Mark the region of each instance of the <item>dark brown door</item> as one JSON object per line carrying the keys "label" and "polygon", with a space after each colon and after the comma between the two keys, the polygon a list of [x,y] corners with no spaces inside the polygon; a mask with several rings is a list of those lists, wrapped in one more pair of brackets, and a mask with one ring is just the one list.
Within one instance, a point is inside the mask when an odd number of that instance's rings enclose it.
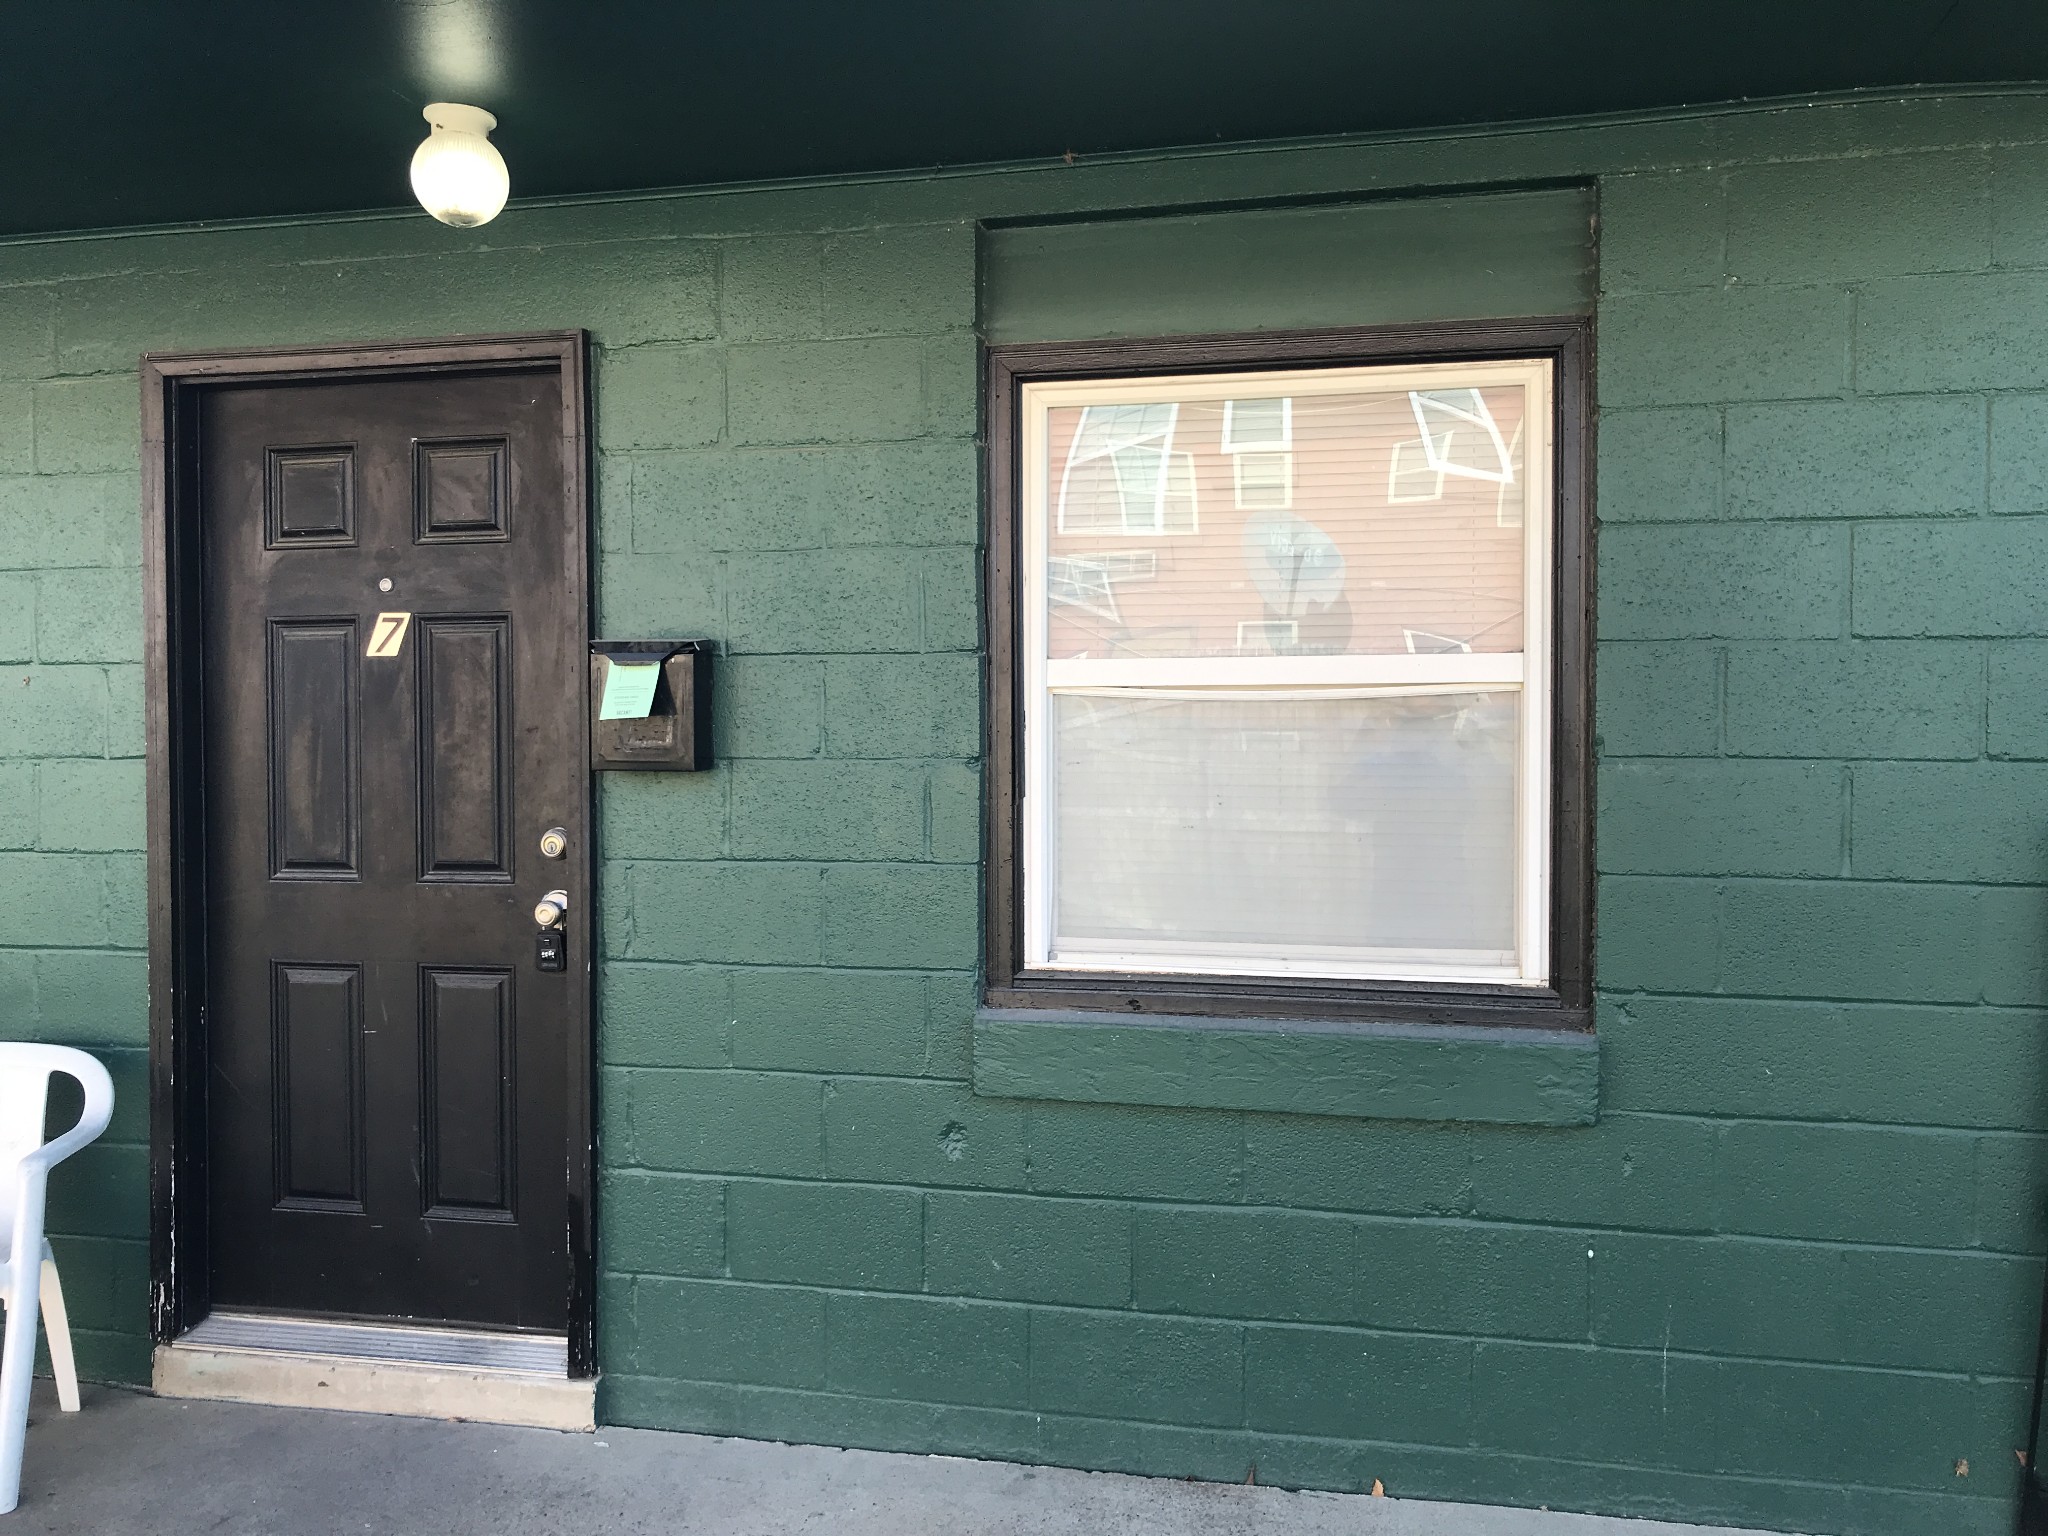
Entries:
{"label": "dark brown door", "polygon": [[[206,1011],[210,1294],[214,1306],[564,1330],[567,1320],[570,1049],[586,1000],[584,850],[544,859],[539,840],[553,826],[583,836],[587,751],[581,738],[584,623],[571,564],[582,543],[566,500],[561,378],[551,370],[225,387],[204,395],[198,431],[203,563],[208,1006]],[[569,891],[567,970],[538,971],[533,906],[556,887]]]}

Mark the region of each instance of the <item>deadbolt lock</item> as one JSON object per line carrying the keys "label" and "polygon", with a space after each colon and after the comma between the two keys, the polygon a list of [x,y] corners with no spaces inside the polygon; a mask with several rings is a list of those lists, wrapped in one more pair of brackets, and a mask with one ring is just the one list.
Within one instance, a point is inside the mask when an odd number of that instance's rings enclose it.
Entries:
{"label": "deadbolt lock", "polygon": [[558,889],[548,892],[535,906],[533,913],[537,925],[543,929],[557,928],[561,925],[569,905],[569,897],[567,891]]}
{"label": "deadbolt lock", "polygon": [[565,856],[568,844],[566,829],[554,826],[543,833],[539,841],[539,848],[542,855],[549,859],[559,859]]}

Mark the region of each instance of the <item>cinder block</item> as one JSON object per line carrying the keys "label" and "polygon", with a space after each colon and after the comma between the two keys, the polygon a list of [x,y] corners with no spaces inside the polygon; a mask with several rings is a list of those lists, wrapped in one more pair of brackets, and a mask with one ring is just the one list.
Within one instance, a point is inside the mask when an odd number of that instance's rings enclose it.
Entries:
{"label": "cinder block", "polygon": [[1862,392],[1884,394],[1935,393],[1960,390],[2048,388],[2048,272],[2013,272],[1889,278],[1871,282],[1860,292],[1856,322],[1856,388]]}
{"label": "cinder block", "polygon": [[923,1197],[919,1191],[844,1184],[772,1183],[738,1180],[727,1188],[727,1259],[734,1278],[874,1290],[916,1291],[922,1283]]}
{"label": "cinder block", "polygon": [[1602,292],[1609,295],[1710,286],[1721,282],[1727,221],[1721,174],[1713,172],[1607,175],[1599,183],[1599,270]]}
{"label": "cinder block", "polygon": [[1601,642],[1595,664],[1595,741],[1599,755],[1620,757],[1712,755],[1717,749],[1720,717],[1720,649],[1700,642]]}
{"label": "cinder block", "polygon": [[36,978],[36,952],[28,950],[0,951],[0,1009],[4,1009],[6,1017],[23,1021],[26,1029],[37,1017]]}
{"label": "cinder block", "polygon": [[1604,640],[1646,640],[1730,637],[1758,639],[1831,637],[1845,632],[1849,606],[1850,538],[1845,526],[1614,526],[1601,537],[1599,578],[1600,630]]}
{"label": "cinder block", "polygon": [[2003,514],[2036,514],[2048,512],[2048,395],[1998,395],[1990,400],[1990,454],[1989,495],[1991,511]]}
{"label": "cinder block", "polygon": [[1617,297],[1605,300],[1600,309],[1602,403],[1608,409],[1746,400],[1825,397],[1840,394],[1847,382],[1850,307],[1847,293],[1830,287],[1731,287],[1683,293]]}
{"label": "cinder block", "polygon": [[[14,761],[0,761],[0,850],[30,850],[36,848],[38,815],[36,792],[37,763],[26,759]],[[0,677],[0,689],[5,687],[5,679]]]}
{"label": "cinder block", "polygon": [[670,860],[717,859],[727,852],[727,800],[734,777],[730,773],[696,774],[611,773],[600,776],[599,823],[602,848],[630,853],[634,858]]}
{"label": "cinder block", "polygon": [[982,646],[982,616],[980,604],[980,559],[976,549],[929,549],[923,555],[923,649],[927,651],[979,651]]}
{"label": "cinder block", "polygon": [[1719,518],[1722,510],[1722,410],[1714,407],[1687,407],[1678,409],[1604,410],[1599,418],[1597,500],[1598,516],[1603,523],[1698,521]]}
{"label": "cinder block", "polygon": [[760,1069],[912,1076],[923,1070],[925,1049],[924,979],[916,973],[748,967],[735,972],[731,1016],[735,1064]]}
{"label": "cinder block", "polygon": [[941,762],[928,765],[929,831],[926,856],[937,862],[965,863],[975,861],[982,852],[983,795],[978,765],[962,762]]}
{"label": "cinder block", "polygon": [[0,574],[0,663],[21,664],[32,663],[35,658],[36,594],[38,582],[35,574]]}
{"label": "cinder block", "polygon": [[1603,1129],[1611,1106],[1617,1117],[1639,1110],[1665,1115],[1745,1115],[1783,1119],[2048,1129],[2048,1107],[2026,1086],[2048,1072],[2048,1038],[2041,1015],[2025,1009],[1691,997],[1636,997],[1601,1008]]}
{"label": "cinder block", "polygon": [[978,468],[972,442],[906,442],[649,453],[638,456],[634,486],[634,540],[638,550],[695,554],[710,550],[759,551],[847,546],[971,544],[978,529]]}
{"label": "cinder block", "polygon": [[1026,1309],[938,1298],[865,1296],[836,1293],[828,1298],[828,1383],[836,1391],[913,1401],[1023,1407],[1029,1398],[1030,1321]]}
{"label": "cinder block", "polygon": [[2026,143],[1997,146],[1990,151],[1994,258],[1999,267],[2048,267],[2048,144]]}
{"label": "cinder block", "polygon": [[1609,1112],[1605,1105],[1598,1125],[1565,1129],[1483,1126],[1470,1127],[1471,1212],[1483,1218],[1587,1226],[1709,1231],[1712,1226],[1716,1127],[1707,1121]]}
{"label": "cinder block", "polygon": [[1988,1003],[2036,1007],[2048,1006],[2048,951],[2039,940],[2048,929],[2048,891],[2038,887],[2004,887],[1979,890],[1976,897],[1983,999]]}
{"label": "cinder block", "polygon": [[758,236],[720,242],[720,331],[728,341],[814,338],[822,334],[822,240],[812,236]]}
{"label": "cinder block", "polygon": [[[1241,1140],[1244,1122],[1239,1116],[1206,1111],[1049,1102],[1030,1106],[1030,1184],[1033,1191],[1193,1201],[1235,1202],[1243,1189]],[[1323,1124],[1275,1119],[1274,1124]]]}
{"label": "cinder block", "polygon": [[635,554],[628,556],[606,556],[600,561],[598,591],[601,632],[617,637],[644,636],[696,636],[721,639],[726,630],[723,589],[723,563],[711,558]]}
{"label": "cinder block", "polygon": [[915,651],[921,647],[921,555],[907,550],[851,550],[760,554],[734,557],[730,571],[730,640],[736,650],[760,653],[866,653]]}
{"label": "cinder block", "polygon": [[825,892],[817,866],[788,863],[725,862],[721,863],[637,863],[627,866],[631,902],[626,957],[633,959],[771,964],[814,964],[823,958]]}
{"label": "cinder block", "polygon": [[0,379],[0,472],[24,475],[33,473],[35,466],[32,397],[34,385],[26,380]]}
{"label": "cinder block", "polygon": [[1031,1404],[1041,1410],[1103,1418],[1169,1419],[1173,1423],[1231,1425],[1244,1422],[1244,1331],[1239,1325],[1160,1317],[1050,1310],[1033,1313],[1031,1333]]}
{"label": "cinder block", "polygon": [[1256,1114],[1243,1117],[1243,1199],[1247,1204],[1417,1215],[1467,1214],[1471,1207],[1470,1142],[1466,1125],[1381,1122],[1330,1118]]}
{"label": "cinder block", "polygon": [[716,751],[723,759],[802,758],[814,756],[824,747],[825,664],[816,658],[730,655],[718,658],[719,676],[714,691]]}
{"label": "cinder block", "polygon": [[597,434],[600,447],[607,453],[704,446],[721,440],[725,425],[724,352],[716,346],[647,345],[603,352],[597,372]]}
{"label": "cinder block", "polygon": [[732,1282],[641,1278],[636,1282],[632,1339],[621,1370],[688,1381],[727,1381],[774,1387],[818,1387],[825,1379],[825,1294],[816,1291]]}
{"label": "cinder block", "polygon": [[44,285],[19,285],[0,288],[0,376],[34,380],[54,371],[52,288]]}
{"label": "cinder block", "polygon": [[1980,646],[1945,642],[1874,641],[1785,646],[1733,646],[1729,653],[1727,692],[1728,750],[1739,755],[1811,758],[1975,758],[1980,751],[1984,663]]}
{"label": "cinder block", "polygon": [[620,454],[598,454],[596,461],[594,491],[595,501],[596,544],[599,555],[626,555],[632,552],[632,488],[634,461],[631,456]]}
{"label": "cinder block", "polygon": [[1987,750],[1992,757],[2020,759],[2048,759],[2048,644],[2037,640],[1994,644],[1989,649],[1989,668],[1987,720]]}
{"label": "cinder block", "polygon": [[888,227],[830,236],[824,246],[823,285],[825,331],[832,336],[899,335],[970,329],[975,322],[976,252],[975,225],[964,222],[940,225]]}
{"label": "cinder block", "polygon": [[1992,249],[1991,163],[1985,151],[1975,149],[1804,160],[1732,169],[1727,177],[1729,272],[1740,282],[1851,281],[1909,273],[1978,270],[1990,266]]}
{"label": "cinder block", "polygon": [[721,1067],[729,1064],[730,972],[706,966],[632,964],[610,961],[599,967],[600,1058],[609,1066]]}
{"label": "cinder block", "polygon": [[[149,1245],[136,1240],[53,1235],[51,1239],[62,1279],[68,1321],[75,1331],[138,1336],[146,1343],[150,1277]],[[82,1378],[86,1362],[78,1360]],[[134,1380],[130,1376],[111,1379]]]}
{"label": "cinder block", "polygon": [[106,475],[8,476],[0,480],[0,569],[28,570],[139,564],[140,486],[135,474]]}
{"label": "cinder block", "polygon": [[148,1042],[148,983],[146,955],[128,952],[52,949],[35,956],[36,978],[35,1039],[95,1049],[117,1044],[143,1048]]}
{"label": "cinder block", "polygon": [[[1711,1454],[1699,1441],[1712,1430],[1709,1378],[1702,1363],[1689,1357],[1627,1352],[1611,1348],[1488,1341],[1476,1345],[1470,1376],[1472,1440],[1508,1453],[1588,1462],[1618,1455],[1637,1465],[1699,1467]],[[1560,1414],[1552,1410],[1559,1401],[1576,1404],[1574,1413]]]}
{"label": "cinder block", "polygon": [[881,860],[922,858],[925,846],[925,769],[916,761],[787,760],[765,760],[737,763],[728,770],[732,785],[732,852],[742,859]]}
{"label": "cinder block", "polygon": [[1135,1212],[1134,1306],[1143,1311],[1291,1321],[1346,1322],[1356,1317],[1352,1224],[1346,1217],[1274,1210],[1238,1211],[1147,1205]]}
{"label": "cinder block", "polygon": [[1715,991],[1720,959],[1719,885],[1709,880],[1608,875],[1599,880],[1596,913],[1596,975],[1601,988],[1681,992]]}
{"label": "cinder block", "polygon": [[1265,1326],[1245,1330],[1246,1421],[1256,1429],[1321,1438],[1435,1445],[1465,1444],[1471,1436],[1472,1343],[1467,1339],[1414,1337],[1328,1328],[1288,1328]]}
{"label": "cinder block", "polygon": [[1588,1233],[1537,1227],[1391,1218],[1355,1218],[1357,1319],[1372,1327],[1451,1334],[1477,1332],[1498,1337],[1584,1339],[1587,1331],[1586,1292]]}
{"label": "cinder block", "polygon": [[1720,984],[1728,992],[1756,996],[1877,999],[1910,1002],[1973,1001],[1978,995],[1976,893],[1964,887],[1834,881],[1731,881],[1724,890]]}
{"label": "cinder block", "polygon": [[623,1073],[635,1160],[644,1167],[683,1172],[714,1172],[776,1177],[817,1177],[821,1162],[821,1084],[816,1078],[784,1074],[731,1071],[661,1070],[638,1068]]}
{"label": "cinder block", "polygon": [[1759,519],[1917,517],[1971,514],[1985,507],[1985,403],[1973,398],[1911,398],[1785,403],[1729,407],[1727,418],[1727,497],[1730,517]]}
{"label": "cinder block", "polygon": [[1857,1243],[1889,1243],[1921,1247],[1964,1247],[1973,1240],[1973,1210],[1956,1193],[1972,1184],[1976,1136],[1970,1132],[1913,1128],[1736,1121],[1720,1127],[1716,1175],[1715,1228],[1721,1232]]}
{"label": "cinder block", "polygon": [[135,472],[140,457],[140,390],[134,376],[115,376],[45,380],[32,385],[35,470],[43,474]]}
{"label": "cinder block", "polygon": [[981,665],[973,655],[944,654],[907,656],[837,657],[825,662],[825,750],[836,758],[979,757],[981,745]]}
{"label": "cinder block", "polygon": [[843,1078],[829,1083],[825,1099],[826,1177],[874,1182],[1022,1190],[1025,1186],[1025,1116],[1021,1103],[976,1098],[965,1084],[940,1081],[907,1081],[877,1078]]}
{"label": "cinder block", "polygon": [[2023,1134],[1993,1134],[1977,1138],[1975,1193],[1975,1246],[2008,1253],[2039,1255],[2048,1249],[2048,1150],[2048,1137]]}
{"label": "cinder block", "polygon": [[600,1248],[610,1270],[674,1277],[722,1275],[725,1267],[725,1185],[720,1180],[617,1169],[605,1177],[599,1209],[602,1225]]}
{"label": "cinder block", "polygon": [[36,615],[37,659],[47,663],[140,661],[142,650],[142,598],[140,574],[132,570],[71,570],[42,572],[37,579]]}
{"label": "cinder block", "polygon": [[2048,636],[2048,594],[2032,576],[2048,556],[2048,518],[1970,519],[1949,523],[1858,527],[1854,538],[1854,625],[1856,634],[1878,636]]}
{"label": "cinder block", "polygon": [[1132,1304],[1132,1213],[1130,1206],[1044,1197],[935,1192],[926,1197],[925,1259],[927,1288],[935,1293],[1102,1308],[1121,1308]]}
{"label": "cinder block", "polygon": [[830,964],[958,970],[976,964],[979,935],[980,870],[974,865],[855,864],[827,866],[824,879],[825,952]]}
{"label": "cinder block", "polygon": [[[100,670],[104,676],[104,693],[108,701],[105,743],[106,756],[113,758],[139,758],[144,756],[146,729],[142,666],[130,664],[108,666]],[[0,705],[0,722],[5,720],[5,707]],[[4,737],[4,727],[0,727],[0,737]],[[0,756],[5,756],[5,749],[0,747]]]}
{"label": "cinder block", "polygon": [[859,442],[917,437],[923,428],[922,347],[915,338],[878,339],[736,345],[727,351],[727,420],[732,440],[741,444]]}
{"label": "cinder block", "polygon": [[1829,876],[1843,872],[1847,800],[1841,767],[1834,763],[1754,762],[1716,759],[1604,762],[1598,771],[1598,863],[1608,873],[1703,875],[1733,874]]}
{"label": "cinder block", "polygon": [[1881,762],[1859,765],[1855,772],[1852,852],[1854,873],[1861,879],[1946,880],[2048,885],[2048,764],[1979,762],[1946,764]]}
{"label": "cinder block", "polygon": [[146,859],[141,853],[106,853],[98,856],[104,894],[103,901],[109,945],[142,951],[148,943]]}
{"label": "cinder block", "polygon": [[1842,1483],[1894,1489],[1955,1489],[1957,1460],[2003,1469],[2015,1432],[2025,1426],[2025,1391],[2019,1382],[1978,1382],[1975,1378],[1738,1360],[1717,1360],[1710,1367],[1714,1381],[1714,1463],[1722,1475],[1798,1478],[1798,1468],[1830,1466]]}
{"label": "cinder block", "polygon": [[970,970],[927,975],[926,980],[926,1050],[921,1075],[966,1082],[971,1076],[972,1026],[981,995],[979,976]]}
{"label": "cinder block", "polygon": [[8,891],[13,908],[8,937],[10,945],[90,948],[108,945],[110,937],[105,909],[103,868],[99,857],[80,854],[0,852],[0,888]]}
{"label": "cinder block", "polygon": [[982,405],[981,348],[979,337],[967,330],[926,338],[923,348],[925,431],[935,436],[971,440],[979,434]]}

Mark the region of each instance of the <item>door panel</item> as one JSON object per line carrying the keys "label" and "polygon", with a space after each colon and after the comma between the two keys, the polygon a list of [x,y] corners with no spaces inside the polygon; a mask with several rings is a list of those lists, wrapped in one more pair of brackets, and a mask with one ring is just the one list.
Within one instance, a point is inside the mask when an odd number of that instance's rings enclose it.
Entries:
{"label": "door panel", "polygon": [[[206,805],[209,1277],[214,1306],[563,1330],[570,1292],[568,1096],[581,1077],[568,1053],[582,1034],[589,905],[581,857],[549,862],[536,848],[542,829],[585,826],[587,756],[581,741],[584,621],[572,569],[581,510],[566,505],[561,380],[552,368],[500,372],[224,387],[203,395],[197,432],[204,557],[203,695]],[[556,885],[570,890],[569,970],[537,972],[531,906]],[[411,615],[396,655],[371,654],[381,612]]]}

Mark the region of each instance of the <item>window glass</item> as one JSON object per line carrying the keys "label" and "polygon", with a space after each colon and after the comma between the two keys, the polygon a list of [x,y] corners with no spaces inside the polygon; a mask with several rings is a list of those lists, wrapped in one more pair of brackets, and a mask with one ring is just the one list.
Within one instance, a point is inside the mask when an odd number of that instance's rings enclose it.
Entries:
{"label": "window glass", "polygon": [[1053,407],[1045,421],[1051,462],[1060,467],[1050,559],[1094,561],[1143,535],[1157,538],[1143,574],[1107,575],[1079,602],[1051,587],[1050,655],[1057,658],[1412,653],[1421,645],[1506,653],[1522,649],[1524,562],[1519,436],[1525,405],[1522,386],[1420,390],[1357,387],[1303,397],[1247,400],[1191,399]]}
{"label": "window glass", "polygon": [[1513,886],[1517,701],[1512,694],[1474,693],[1388,698],[1162,698],[1141,693],[1060,694],[1053,701],[1057,871],[1054,960],[1127,956],[1137,970],[1161,959],[1220,954],[1337,974],[1504,967],[1514,960]]}
{"label": "window glass", "polygon": [[1024,942],[1026,966],[1104,971],[1542,983],[1548,975],[1549,363],[1513,362],[1030,384],[1023,392]]}

